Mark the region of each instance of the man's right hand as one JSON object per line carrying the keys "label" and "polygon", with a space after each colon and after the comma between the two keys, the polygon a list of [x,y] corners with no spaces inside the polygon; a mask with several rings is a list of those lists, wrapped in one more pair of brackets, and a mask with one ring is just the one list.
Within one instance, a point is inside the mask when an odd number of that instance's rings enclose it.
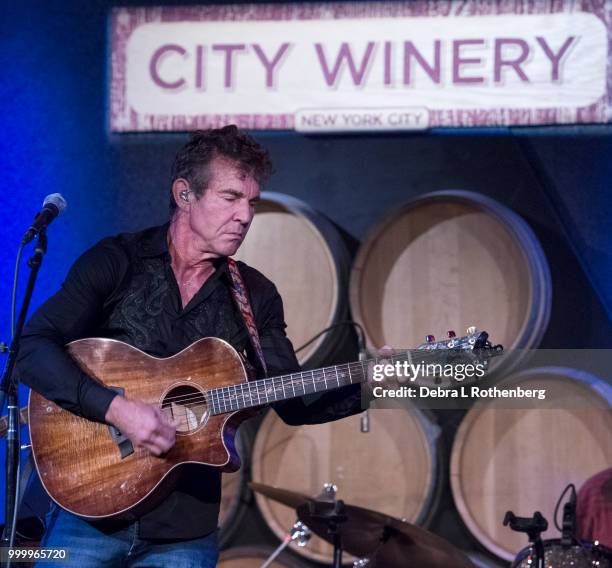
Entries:
{"label": "man's right hand", "polygon": [[176,424],[157,406],[140,401],[127,399],[117,394],[112,401],[107,410],[105,417],[106,422],[114,426],[131,441],[135,448],[141,447],[146,449],[156,456],[164,454],[172,448],[176,439]]}

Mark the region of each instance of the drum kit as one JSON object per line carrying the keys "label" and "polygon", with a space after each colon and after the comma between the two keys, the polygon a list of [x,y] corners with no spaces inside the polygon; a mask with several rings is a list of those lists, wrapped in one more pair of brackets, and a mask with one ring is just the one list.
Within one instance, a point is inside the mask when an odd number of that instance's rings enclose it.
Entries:
{"label": "drum kit", "polygon": [[[512,568],[612,568],[612,550],[596,542],[592,543],[577,540],[574,535],[574,521],[571,517],[575,514],[567,504],[561,539],[555,539],[541,540],[541,533],[548,529],[548,521],[537,510],[532,517],[525,518],[515,516],[510,510],[506,513],[503,523],[514,531],[526,533],[532,544],[520,551],[512,565]],[[570,513],[569,523],[567,517],[568,509]]]}
{"label": "drum kit", "polygon": [[[566,546],[561,543],[561,539],[552,539],[543,541],[544,555],[544,566],[558,568],[612,568],[612,550],[594,543],[577,543]],[[538,568],[534,556],[534,547],[530,546],[521,551],[512,565],[512,568]]]}
{"label": "drum kit", "polygon": [[[343,550],[357,557],[352,568],[476,568],[471,560],[461,551],[442,538],[420,527],[375,511],[347,504],[336,498],[336,487],[327,483],[322,493],[316,497],[251,481],[250,486],[254,491],[295,510],[299,520],[279,547],[260,568],[267,568],[290,542],[295,541],[301,546],[306,545],[312,532],[334,546],[333,568],[341,568]],[[547,527],[547,521],[538,513],[528,519],[516,517],[509,511],[503,524],[509,524],[511,529],[527,533],[533,544],[520,551],[511,568],[612,568],[612,550],[595,543],[580,542],[572,538],[569,543],[561,539],[541,540],[540,535]]]}
{"label": "drum kit", "polygon": [[[410,566],[421,568],[475,568],[466,555],[439,536],[414,525],[378,512],[348,504],[335,498],[335,487],[327,483],[322,494],[315,498],[296,492],[251,482],[250,486],[256,492],[296,510],[297,516],[302,524],[294,539],[300,539],[304,545],[310,531],[334,545],[334,568],[342,566],[342,552],[345,551],[357,557],[353,567],[358,568],[406,568]],[[278,553],[289,543],[289,539],[277,549]]]}

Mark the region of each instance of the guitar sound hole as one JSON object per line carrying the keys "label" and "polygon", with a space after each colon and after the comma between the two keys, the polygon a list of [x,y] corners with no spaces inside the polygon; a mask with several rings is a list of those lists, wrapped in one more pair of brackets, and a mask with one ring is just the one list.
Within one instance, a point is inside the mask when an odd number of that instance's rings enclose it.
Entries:
{"label": "guitar sound hole", "polygon": [[186,385],[180,385],[167,392],[162,401],[162,409],[169,417],[174,418],[177,423],[177,433],[187,433],[192,432],[204,424],[208,420],[209,413],[206,401],[202,391],[194,387]]}

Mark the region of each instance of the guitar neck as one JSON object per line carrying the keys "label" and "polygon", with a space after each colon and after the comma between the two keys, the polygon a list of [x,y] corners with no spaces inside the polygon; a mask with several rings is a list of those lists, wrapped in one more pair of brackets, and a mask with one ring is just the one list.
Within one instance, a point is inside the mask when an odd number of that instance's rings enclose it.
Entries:
{"label": "guitar neck", "polygon": [[310,394],[325,392],[353,384],[358,384],[366,381],[369,366],[383,361],[391,363],[427,359],[429,363],[438,358],[434,351],[422,350],[411,350],[402,352],[397,352],[390,356],[331,366],[310,371],[306,371],[207,390],[206,395],[207,401],[212,414],[218,414],[255,407],[275,402],[299,397]]}

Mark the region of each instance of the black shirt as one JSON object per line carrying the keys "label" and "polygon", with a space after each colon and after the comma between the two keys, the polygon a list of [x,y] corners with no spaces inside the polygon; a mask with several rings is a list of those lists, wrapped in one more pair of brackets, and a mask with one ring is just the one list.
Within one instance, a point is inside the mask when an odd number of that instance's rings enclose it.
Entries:
{"label": "black shirt", "polygon": [[[64,349],[65,344],[84,337],[106,337],[123,341],[157,357],[167,357],[175,354],[202,337],[213,336],[226,340],[238,351],[244,353],[255,368],[259,367],[246,327],[233,302],[226,259],[219,259],[214,273],[183,309],[167,246],[167,224],[140,232],[105,239],[83,254],[74,264],[60,290],[35,312],[25,329],[22,337],[18,363],[21,381],[67,410],[91,420],[102,422],[115,392],[94,381],[73,362]],[[217,469],[198,465],[185,465],[180,468],[180,478],[176,488],[162,504],[139,519],[139,535],[143,538],[183,539],[199,537],[214,531],[217,525],[220,497],[220,473]],[[298,371],[299,367],[291,344],[286,336],[282,302],[274,284],[257,271],[243,263],[238,264],[248,290],[269,375],[274,376]],[[351,415],[361,410],[359,384],[334,392],[295,399],[272,405],[283,420],[290,424],[316,423]]]}

